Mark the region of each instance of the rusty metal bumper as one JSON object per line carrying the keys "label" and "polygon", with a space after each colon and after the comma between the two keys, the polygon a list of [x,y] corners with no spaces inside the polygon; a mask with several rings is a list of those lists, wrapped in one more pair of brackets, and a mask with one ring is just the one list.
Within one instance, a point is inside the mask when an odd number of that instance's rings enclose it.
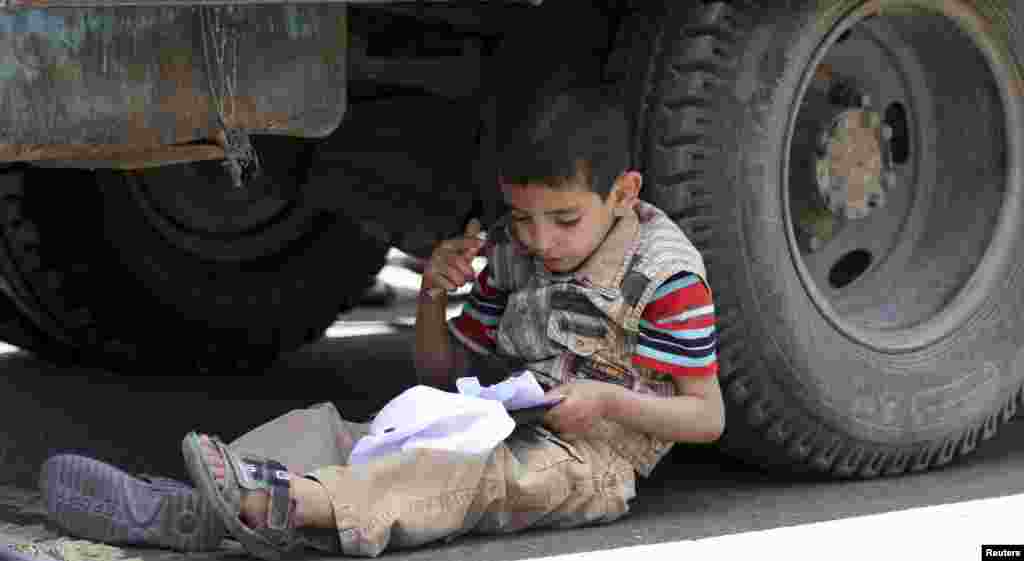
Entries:
{"label": "rusty metal bumper", "polygon": [[[281,4],[283,0],[0,0],[0,8],[85,7],[140,6],[157,6],[240,5],[270,5]],[[346,4],[378,4],[406,2],[410,0],[287,0],[291,4],[321,4],[325,3]],[[540,5],[544,0],[503,0],[510,3],[525,3],[533,5]],[[428,3],[447,3],[455,0],[423,0]]]}
{"label": "rusty metal bumper", "polygon": [[[227,125],[257,134],[279,134],[303,137],[325,137],[337,127],[345,112],[347,29],[345,5],[320,3],[303,5],[64,8],[0,11],[0,161],[72,160],[80,165],[94,167],[134,167],[224,157],[217,144],[221,113]],[[184,145],[206,140],[212,145]]]}

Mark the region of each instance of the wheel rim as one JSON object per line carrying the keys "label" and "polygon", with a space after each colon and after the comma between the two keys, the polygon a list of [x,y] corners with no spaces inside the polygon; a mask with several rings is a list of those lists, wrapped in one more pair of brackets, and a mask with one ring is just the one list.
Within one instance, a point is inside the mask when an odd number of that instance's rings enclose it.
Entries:
{"label": "wheel rim", "polygon": [[[829,322],[853,341],[880,351],[913,350],[934,343],[970,317],[999,276],[997,269],[1004,261],[1019,222],[1021,128],[1021,108],[1013,96],[1014,70],[1005,62],[975,13],[948,5],[927,7],[921,2],[907,1],[897,15],[873,14],[863,7],[845,16],[822,43],[802,81],[787,132],[782,196],[791,256],[809,296]],[[885,204],[856,219],[837,218],[822,196],[820,176],[824,138],[821,132],[838,117],[828,98],[837,83],[853,84],[858,91],[868,95],[894,133],[889,139],[879,138],[879,148],[864,134],[837,146],[869,155],[878,150],[892,154],[893,185],[885,191]],[[869,164],[860,169],[884,176],[886,161],[880,168]],[[813,232],[824,233],[825,243],[809,244]],[[852,167],[832,166],[853,179]]]}
{"label": "wheel rim", "polygon": [[278,253],[307,232],[316,209],[303,203],[298,180],[288,173],[266,172],[242,188],[235,188],[226,172],[217,162],[200,162],[191,164],[131,172],[127,174],[129,192],[152,226],[171,244],[202,259],[231,262],[256,259]]}

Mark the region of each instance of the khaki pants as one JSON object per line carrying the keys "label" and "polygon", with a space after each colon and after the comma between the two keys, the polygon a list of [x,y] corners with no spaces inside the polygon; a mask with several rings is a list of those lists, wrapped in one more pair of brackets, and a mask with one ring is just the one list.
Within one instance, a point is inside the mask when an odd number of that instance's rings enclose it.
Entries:
{"label": "khaki pants", "polygon": [[626,514],[636,491],[634,466],[613,450],[611,443],[603,440],[576,440],[568,443],[541,427],[521,426],[491,453],[479,457],[434,450],[417,450],[396,454],[356,466],[347,466],[347,458],[355,442],[368,431],[368,424],[345,421],[330,402],[306,409],[294,410],[247,433],[229,445],[233,450],[259,455],[282,462],[291,472],[313,476],[325,487],[333,503],[341,554],[376,557],[387,548],[409,547],[470,533],[487,534],[507,533],[535,527],[567,527],[610,522]]}

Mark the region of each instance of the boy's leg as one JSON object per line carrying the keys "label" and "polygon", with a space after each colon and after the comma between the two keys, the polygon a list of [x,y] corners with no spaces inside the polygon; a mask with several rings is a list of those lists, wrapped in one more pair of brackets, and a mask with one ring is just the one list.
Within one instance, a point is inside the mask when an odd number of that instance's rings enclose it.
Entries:
{"label": "boy's leg", "polygon": [[369,424],[346,421],[340,415],[333,403],[326,402],[304,409],[297,409],[261,425],[231,442],[228,447],[236,452],[272,458],[287,466],[290,472],[301,475],[323,466],[347,464],[349,455],[356,442],[369,432]]}
{"label": "boy's leg", "polygon": [[612,522],[629,512],[629,502],[636,496],[636,476],[634,466],[614,450],[610,441],[599,439],[583,439],[567,442],[545,430],[525,427],[508,440],[503,450],[507,489],[507,494],[503,501],[489,505],[472,531],[476,533],[509,533],[529,528],[548,527],[566,528],[590,524]]}
{"label": "boy's leg", "polygon": [[377,556],[387,547],[408,547],[469,533],[510,533],[530,527],[568,527],[615,520],[629,511],[628,503],[635,495],[635,473],[631,464],[613,451],[608,441],[584,440],[567,443],[541,429],[523,425],[490,455],[474,457],[436,450],[415,450],[379,459],[364,465],[324,467],[314,472],[331,503],[343,553],[350,555]]}
{"label": "boy's leg", "polygon": [[[226,530],[223,523],[191,486],[185,483],[170,483],[166,480],[156,481],[131,475],[115,466],[90,458],[73,454],[59,454],[49,458],[40,471],[40,486],[49,516],[60,526],[76,536],[99,541],[165,547],[188,551],[212,550],[218,548]],[[231,448],[242,453],[278,459],[297,475],[322,466],[346,463],[353,444],[368,431],[368,425],[348,422],[341,418],[333,404],[325,403],[305,409],[294,410],[251,431],[232,443]]]}
{"label": "boy's leg", "polygon": [[[329,501],[321,500],[323,492],[321,486],[300,476],[323,466],[347,464],[349,456],[357,441],[369,432],[369,423],[355,423],[342,418],[333,403],[325,402],[303,409],[296,409],[260,425],[231,442],[228,447],[238,454],[271,458],[286,466],[289,472],[296,476],[292,485],[292,495],[301,501],[303,508],[296,512],[297,516],[316,519],[331,516]],[[244,518],[251,521],[265,521],[268,502],[265,494],[256,494],[243,503]],[[303,533],[308,545],[324,551],[337,551],[337,535],[330,532],[308,530]],[[220,455],[211,449],[211,457],[219,459]]]}

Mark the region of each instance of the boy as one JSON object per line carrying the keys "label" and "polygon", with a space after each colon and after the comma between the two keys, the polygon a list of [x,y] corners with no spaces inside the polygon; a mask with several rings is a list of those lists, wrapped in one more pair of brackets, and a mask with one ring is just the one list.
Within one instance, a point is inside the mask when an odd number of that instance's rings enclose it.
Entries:
{"label": "boy", "polygon": [[[387,547],[409,547],[468,533],[505,533],[532,527],[568,527],[615,520],[625,514],[635,493],[635,473],[647,476],[674,442],[714,442],[724,426],[724,409],[717,379],[713,307],[701,257],[674,223],[658,209],[638,200],[642,175],[628,169],[628,125],[623,113],[602,90],[574,90],[543,101],[502,152],[500,190],[509,212],[488,246],[475,238],[481,226],[472,220],[463,237],[439,243],[425,270],[417,315],[415,360],[421,382],[451,390],[455,379],[495,363],[531,369],[550,394],[566,397],[545,415],[542,425],[521,425],[495,450],[481,457],[421,448],[354,466],[346,465],[347,454],[366,426],[341,420],[329,405],[314,410],[328,415],[327,429],[301,426],[303,412],[295,412],[259,428],[228,447],[214,437],[190,433],[182,444],[186,462],[198,489],[226,527],[253,555],[271,560],[304,545],[351,555],[377,556]],[[293,433],[327,433],[322,449],[338,449],[336,458],[315,460],[282,444],[279,430],[287,425]],[[446,322],[447,292],[473,281],[473,291],[460,316]],[[484,250],[489,264],[476,276],[469,262]],[[254,451],[279,461],[252,457]],[[300,467],[317,468],[303,477]]]}

